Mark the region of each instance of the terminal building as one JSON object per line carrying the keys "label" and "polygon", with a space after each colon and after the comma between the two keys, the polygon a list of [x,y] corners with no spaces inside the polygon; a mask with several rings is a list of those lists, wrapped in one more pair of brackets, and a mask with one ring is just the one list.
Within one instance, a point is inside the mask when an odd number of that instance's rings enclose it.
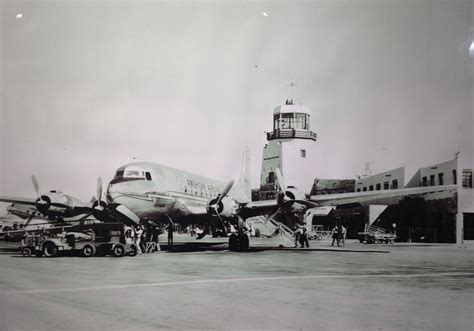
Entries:
{"label": "terminal building", "polygon": [[277,167],[281,170],[286,186],[313,195],[371,192],[430,186],[458,185],[456,193],[447,194],[434,190],[417,197],[407,196],[394,205],[380,205],[362,206],[359,202],[350,205],[326,206],[313,214],[312,225],[321,225],[330,230],[335,224],[345,224],[348,238],[356,238],[358,232],[363,231],[365,224],[375,222],[378,226],[388,229],[396,228],[398,241],[429,242],[461,242],[463,237],[467,240],[474,240],[474,195],[472,175],[472,169],[459,169],[458,157],[445,162],[419,168],[406,183],[404,166],[373,175],[354,179],[318,179],[319,169],[318,154],[316,148],[317,135],[310,128],[310,110],[301,104],[297,105],[287,100],[284,104],[275,108],[273,114],[273,130],[267,133],[267,142],[264,147],[260,183],[260,188],[252,190],[252,201],[275,199],[280,189],[276,174]]}
{"label": "terminal building", "polygon": [[457,158],[443,163],[441,163],[419,169],[406,185],[407,188],[412,187],[428,186],[447,185],[457,185]]}
{"label": "terminal building", "polygon": [[375,191],[403,188],[404,184],[404,167],[399,168],[387,171],[374,175],[366,177],[363,177],[357,180],[355,188],[356,192]]}

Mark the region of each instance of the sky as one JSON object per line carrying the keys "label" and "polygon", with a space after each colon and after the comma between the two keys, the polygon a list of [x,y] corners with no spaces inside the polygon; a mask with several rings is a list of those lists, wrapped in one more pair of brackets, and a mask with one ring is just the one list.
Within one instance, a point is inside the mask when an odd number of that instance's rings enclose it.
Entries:
{"label": "sky", "polygon": [[0,195],[35,197],[30,175],[35,174],[43,191],[58,189],[87,201],[94,195],[97,176],[109,181],[117,168],[132,161],[149,161],[178,168],[225,181],[235,178],[240,170],[241,154],[246,145],[250,147],[253,187],[258,187],[265,131],[271,131],[273,109],[289,98],[311,108],[311,129],[319,135],[314,149],[319,156],[317,178],[352,178],[362,174],[368,160],[373,173],[405,166],[405,177],[407,182],[418,168],[452,159],[457,151],[472,164],[473,152],[473,52],[469,53],[474,34],[472,1],[218,1],[0,1],[1,37],[0,108]]}

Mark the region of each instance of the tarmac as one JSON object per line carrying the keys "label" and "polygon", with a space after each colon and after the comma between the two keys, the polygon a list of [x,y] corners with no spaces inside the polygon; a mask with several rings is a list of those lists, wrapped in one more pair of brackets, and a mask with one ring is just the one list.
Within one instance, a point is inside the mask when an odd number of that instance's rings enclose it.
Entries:
{"label": "tarmac", "polygon": [[356,330],[471,330],[474,323],[474,247],[459,248],[455,245],[365,245],[349,241],[344,248],[332,248],[328,242],[317,242],[309,249],[288,249],[258,250],[245,253],[237,253],[216,249],[194,252],[162,252],[122,258],[104,257],[83,258],[79,257],[25,258],[8,248],[16,245],[9,244],[0,249],[0,330],[92,330],[221,329],[256,329],[287,330],[291,329]]}

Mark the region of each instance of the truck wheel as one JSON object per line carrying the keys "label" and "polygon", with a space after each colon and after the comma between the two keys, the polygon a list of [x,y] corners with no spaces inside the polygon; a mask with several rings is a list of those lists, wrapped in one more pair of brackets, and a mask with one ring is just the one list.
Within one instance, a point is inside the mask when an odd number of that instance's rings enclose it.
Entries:
{"label": "truck wheel", "polygon": [[234,232],[229,238],[229,250],[234,252],[238,251],[239,242],[238,237]]}
{"label": "truck wheel", "polygon": [[118,244],[114,246],[112,250],[112,254],[116,257],[122,257],[125,253],[125,249],[123,245],[119,244]]}
{"label": "truck wheel", "polygon": [[82,255],[85,257],[91,257],[95,255],[96,250],[94,246],[92,245],[86,244],[82,249]]}
{"label": "truck wheel", "polygon": [[135,245],[131,245],[129,249],[128,255],[131,256],[136,256],[138,254],[138,250],[136,246]]}
{"label": "truck wheel", "polygon": [[56,257],[58,254],[58,249],[56,245],[54,243],[50,242],[48,243],[46,243],[43,248],[43,252],[46,257]]}
{"label": "truck wheel", "polygon": [[240,234],[239,237],[240,244],[239,251],[243,252],[248,251],[249,247],[249,237],[245,234]]}
{"label": "truck wheel", "polygon": [[30,257],[32,254],[32,249],[29,247],[24,247],[22,250],[22,255],[25,257]]}

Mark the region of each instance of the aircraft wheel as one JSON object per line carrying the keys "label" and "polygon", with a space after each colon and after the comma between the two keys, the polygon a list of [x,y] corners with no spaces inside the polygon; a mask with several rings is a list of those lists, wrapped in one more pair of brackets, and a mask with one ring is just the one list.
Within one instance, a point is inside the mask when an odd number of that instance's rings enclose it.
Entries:
{"label": "aircraft wheel", "polygon": [[130,248],[130,249],[128,253],[129,256],[136,256],[138,254],[138,250],[136,246],[135,245],[131,245]]}
{"label": "aircraft wheel", "polygon": [[50,242],[46,244],[45,243],[43,250],[44,255],[47,257],[56,257],[58,254],[58,249],[56,245],[54,243]]}
{"label": "aircraft wheel", "polygon": [[91,257],[95,255],[96,250],[94,246],[92,245],[86,244],[82,249],[82,256],[87,257]]}
{"label": "aircraft wheel", "polygon": [[33,253],[31,248],[29,247],[25,247],[21,250],[23,251],[21,252],[24,257],[30,257],[32,254]]}
{"label": "aircraft wheel", "polygon": [[248,251],[249,247],[249,237],[245,234],[240,234],[239,236],[240,248],[239,250],[243,252],[244,251]]}
{"label": "aircraft wheel", "polygon": [[116,257],[120,257],[124,256],[125,252],[125,247],[123,245],[119,244],[118,244],[114,246],[112,250],[112,254]]}
{"label": "aircraft wheel", "polygon": [[229,240],[229,250],[232,251],[238,251],[239,245],[239,240],[238,236],[234,233],[230,235]]}

